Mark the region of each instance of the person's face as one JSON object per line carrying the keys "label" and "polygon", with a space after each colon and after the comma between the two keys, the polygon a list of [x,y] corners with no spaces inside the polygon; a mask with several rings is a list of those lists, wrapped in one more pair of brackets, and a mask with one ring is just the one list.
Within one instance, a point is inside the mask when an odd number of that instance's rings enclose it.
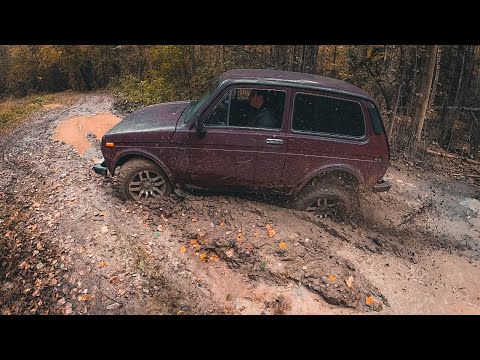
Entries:
{"label": "person's face", "polygon": [[249,96],[249,105],[257,109],[260,108],[263,103],[263,96],[257,94],[255,90],[252,90]]}

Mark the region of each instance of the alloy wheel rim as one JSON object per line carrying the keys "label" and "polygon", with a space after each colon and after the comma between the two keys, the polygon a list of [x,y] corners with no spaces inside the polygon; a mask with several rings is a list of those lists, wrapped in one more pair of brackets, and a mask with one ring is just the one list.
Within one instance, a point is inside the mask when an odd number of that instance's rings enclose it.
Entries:
{"label": "alloy wheel rim", "polygon": [[166,189],[166,181],[161,175],[154,171],[148,170],[144,170],[139,172],[134,176],[133,176],[128,185],[128,190],[130,195],[133,199],[137,201],[146,200],[152,198],[156,199],[161,197],[165,195]]}
{"label": "alloy wheel rim", "polygon": [[314,201],[307,207],[306,211],[320,215],[327,216],[335,216],[340,214],[344,214],[346,207],[344,203],[340,198],[331,196],[332,197],[325,197],[319,198]]}

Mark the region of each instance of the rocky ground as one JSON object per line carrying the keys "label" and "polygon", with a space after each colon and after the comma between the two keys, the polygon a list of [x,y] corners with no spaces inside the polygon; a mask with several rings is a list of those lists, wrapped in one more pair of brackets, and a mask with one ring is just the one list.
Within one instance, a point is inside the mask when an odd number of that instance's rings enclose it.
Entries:
{"label": "rocky ground", "polygon": [[[109,95],[99,93],[82,96],[76,105],[46,108],[0,138],[0,313],[5,314],[416,314],[480,313],[480,219],[479,187],[476,183],[479,166],[433,156],[426,162],[394,161],[387,175],[393,186],[389,193],[364,195],[361,200],[366,221],[341,223],[315,217],[283,207],[284,200],[249,196],[227,196],[223,194],[190,194],[185,198],[173,197],[156,204],[140,204],[119,199],[115,179],[98,177],[90,168],[101,157],[98,138],[101,129],[88,127],[82,117],[112,120],[112,113],[119,116]],[[80,128],[88,141],[86,147],[62,141],[57,131],[73,117],[72,126]]]}

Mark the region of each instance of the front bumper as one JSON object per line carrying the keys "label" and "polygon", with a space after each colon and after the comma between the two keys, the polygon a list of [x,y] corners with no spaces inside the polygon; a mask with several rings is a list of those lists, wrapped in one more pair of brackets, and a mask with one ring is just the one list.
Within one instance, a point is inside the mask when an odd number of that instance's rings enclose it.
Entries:
{"label": "front bumper", "polygon": [[106,163],[104,159],[103,158],[101,162],[94,165],[93,168],[93,169],[98,175],[107,176],[107,170]]}
{"label": "front bumper", "polygon": [[382,178],[382,179],[378,181],[376,185],[373,187],[372,191],[375,193],[379,192],[383,192],[387,191],[391,188],[391,184],[390,183],[386,178]]}

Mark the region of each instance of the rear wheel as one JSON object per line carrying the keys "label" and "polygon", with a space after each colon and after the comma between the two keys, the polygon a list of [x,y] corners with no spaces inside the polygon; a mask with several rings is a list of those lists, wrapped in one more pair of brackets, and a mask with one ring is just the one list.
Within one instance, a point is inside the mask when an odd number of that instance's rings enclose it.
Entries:
{"label": "rear wheel", "polygon": [[298,210],[306,211],[322,217],[329,217],[338,220],[342,220],[360,215],[360,206],[357,193],[351,188],[346,186],[321,183],[314,186],[308,186],[299,194],[294,202],[293,207]]}
{"label": "rear wheel", "polygon": [[131,159],[122,166],[119,176],[120,192],[123,198],[138,201],[143,201],[162,198],[171,194],[172,187],[165,172],[157,165],[149,160],[141,159]]}

